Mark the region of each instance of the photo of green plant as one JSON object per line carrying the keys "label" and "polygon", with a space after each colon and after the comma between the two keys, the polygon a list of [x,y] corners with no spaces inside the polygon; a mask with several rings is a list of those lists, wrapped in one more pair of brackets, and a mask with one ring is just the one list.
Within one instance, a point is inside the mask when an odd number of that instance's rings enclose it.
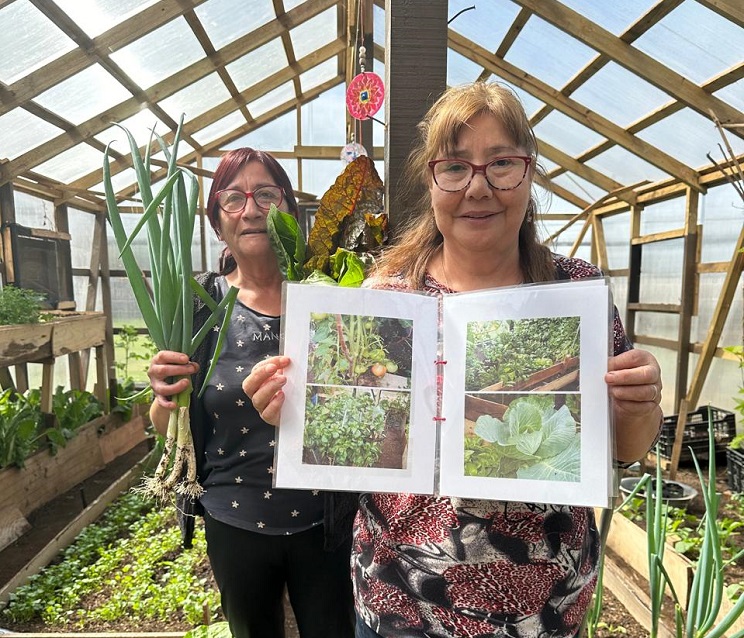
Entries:
{"label": "photo of green plant", "polygon": [[575,394],[559,394],[524,395],[514,398],[505,395],[495,404],[506,407],[502,417],[494,416],[498,412],[484,413],[477,417],[474,423],[466,421],[464,445],[464,472],[466,476],[509,478],[555,481],[581,482],[580,397]]}
{"label": "photo of green plant", "polygon": [[370,468],[405,469],[408,443],[410,407],[410,392],[379,390],[368,388],[330,388],[326,386],[306,386],[305,427],[303,441],[303,464],[344,466]]}
{"label": "photo of green plant", "polygon": [[347,315],[312,312],[310,316],[310,336],[308,358],[307,381],[310,384],[336,385],[411,389],[412,338],[412,324],[410,320],[357,315]]}
{"label": "photo of green plant", "polygon": [[467,357],[465,386],[467,391],[492,390],[509,390],[570,391],[579,389],[580,316],[565,316],[474,322],[468,323],[466,351]]}

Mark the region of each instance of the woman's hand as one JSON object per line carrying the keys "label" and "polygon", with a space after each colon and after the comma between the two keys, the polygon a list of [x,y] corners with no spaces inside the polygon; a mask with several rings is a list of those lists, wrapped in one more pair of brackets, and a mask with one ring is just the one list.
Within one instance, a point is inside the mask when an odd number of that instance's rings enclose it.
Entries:
{"label": "woman's hand", "polygon": [[616,452],[618,460],[626,462],[637,460],[645,455],[657,436],[662,420],[662,412],[660,407],[662,383],[659,364],[649,352],[639,349],[633,349],[610,358],[607,372],[605,378],[612,401],[615,423]]}
{"label": "woman's hand", "polygon": [[188,389],[191,384],[189,377],[198,371],[199,365],[189,359],[186,354],[172,351],[160,351],[152,359],[147,372],[154,395],[154,402],[160,407],[166,410],[174,410],[177,406],[172,397]]}
{"label": "woman's hand", "polygon": [[285,397],[282,389],[286,382],[286,378],[283,373],[284,369],[290,364],[290,358],[285,356],[274,356],[266,359],[255,365],[248,376],[242,381],[242,387],[247,396],[252,400],[254,406],[263,420],[272,425],[279,425],[280,413]]}

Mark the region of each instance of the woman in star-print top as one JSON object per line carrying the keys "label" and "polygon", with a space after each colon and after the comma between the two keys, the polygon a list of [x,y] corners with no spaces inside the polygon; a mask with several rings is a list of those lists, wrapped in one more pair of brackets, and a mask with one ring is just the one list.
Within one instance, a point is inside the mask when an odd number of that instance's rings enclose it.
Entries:
{"label": "woman in star-print top", "polygon": [[[189,362],[185,354],[161,351],[153,359],[148,371],[155,396],[150,415],[159,432],[166,430],[169,412],[176,407],[170,397],[192,384],[191,425],[196,451],[198,480],[205,491],[197,503],[181,503],[204,515],[207,551],[220,592],[223,611],[235,638],[284,638],[283,594],[286,587],[302,638],[350,638],[353,634],[354,615],[349,567],[351,529],[358,496],[272,488],[275,428],[262,420],[240,385],[255,363],[279,353],[282,278],[266,230],[266,216],[271,204],[296,215],[298,210],[289,178],[273,156],[246,147],[228,152],[216,169],[207,205],[210,222],[225,246],[220,262],[220,273],[206,273],[197,278],[214,300],[219,301],[233,285],[239,290],[221,355],[202,397],[197,397],[218,338],[215,331],[205,340]],[[194,332],[198,331],[211,311],[197,296],[194,311]],[[187,545],[193,532],[193,520],[184,519]],[[185,377],[173,384],[171,379]]]}
{"label": "woman in star-print top", "polygon": [[[591,508],[410,494],[363,494],[355,525],[352,560],[357,616],[356,638],[575,638],[596,585],[599,539]],[[536,141],[521,103],[509,89],[496,83],[476,83],[446,90],[418,127],[420,136],[402,180],[415,196],[408,222],[399,232],[397,242],[384,251],[367,286],[422,291],[437,295],[538,282],[601,276],[600,270],[585,262],[555,255],[538,241],[535,216],[537,208],[532,186],[538,170]],[[631,347],[616,315],[614,349],[604,378],[612,401],[617,461],[629,462],[642,457],[654,442],[662,422],[659,366],[651,354]],[[275,357],[256,367],[242,385],[264,419],[276,423],[283,402],[281,370],[290,363],[286,357]]]}

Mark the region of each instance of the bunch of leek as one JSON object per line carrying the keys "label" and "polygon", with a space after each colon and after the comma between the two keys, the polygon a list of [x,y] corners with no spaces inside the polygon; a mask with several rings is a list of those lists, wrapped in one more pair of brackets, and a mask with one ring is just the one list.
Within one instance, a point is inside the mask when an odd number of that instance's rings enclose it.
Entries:
{"label": "bunch of leek", "polygon": [[[237,292],[234,287],[218,305],[193,278],[191,251],[199,188],[197,180],[191,172],[176,165],[177,149],[183,122],[182,117],[171,148],[153,131],[167,161],[167,176],[158,191],[153,193],[150,159],[153,140],[151,136],[143,159],[132,135],[126,128],[121,127],[127,136],[143,208],[141,219],[127,238],[112,185],[108,147],[104,156],[103,175],[109,219],[126,273],[147,329],[158,349],[182,352],[190,356],[222,316],[222,321],[216,348],[207,376],[211,375],[220,352]],[[145,481],[142,491],[164,501],[176,492],[192,497],[200,496],[202,489],[196,479],[195,452],[190,428],[189,409],[191,388],[173,397],[179,408],[171,413],[162,457],[153,476]],[[149,286],[132,250],[132,241],[144,227],[147,233],[151,279]],[[193,294],[197,294],[213,312],[198,334],[193,335]]]}

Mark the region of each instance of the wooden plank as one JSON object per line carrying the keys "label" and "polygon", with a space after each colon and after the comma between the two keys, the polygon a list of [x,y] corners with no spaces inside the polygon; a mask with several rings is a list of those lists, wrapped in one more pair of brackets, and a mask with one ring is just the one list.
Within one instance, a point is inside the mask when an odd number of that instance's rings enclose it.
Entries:
{"label": "wooden plank", "polygon": [[6,367],[11,365],[44,359],[51,357],[51,336],[53,327],[51,323],[0,326],[0,366]]}
{"label": "wooden plank", "polygon": [[664,241],[684,238],[685,234],[685,228],[677,229],[656,233],[635,237],[632,240],[632,245],[637,245],[660,242],[660,241]]}
{"label": "wooden plank", "polygon": [[14,542],[32,527],[19,509],[15,507],[11,507],[4,510],[0,510],[0,550],[2,550]]}
{"label": "wooden plank", "polygon": [[[132,468],[98,497],[82,512],[62,530],[28,563],[0,590],[0,602],[7,602],[12,592],[26,582],[32,576],[36,574],[49,564],[61,550],[69,546],[82,529],[99,518],[108,505],[125,490],[131,488],[140,478],[144,469],[157,453],[155,449],[150,452]],[[78,636],[83,634],[72,634]],[[52,634],[58,636],[62,634]]]}
{"label": "wooden plank", "polygon": [[636,303],[630,303],[625,307],[630,310],[639,311],[663,313],[674,314],[679,314],[681,309],[680,304],[649,303],[643,303],[640,302]]}
{"label": "wooden plank", "polygon": [[52,356],[56,357],[102,345],[105,341],[106,316],[101,313],[83,313],[78,315],[74,315],[63,320],[55,320],[51,340]]}
{"label": "wooden plank", "polygon": [[501,419],[509,406],[466,394],[465,397],[465,419],[473,421],[476,421],[478,417],[485,414]]}
{"label": "wooden plank", "polygon": [[[621,514],[614,514],[606,544],[607,549],[621,557],[626,564],[643,579],[648,582],[649,573],[647,551],[647,536],[645,531]],[[673,585],[683,605],[687,604],[693,573],[692,563],[675,551],[671,545],[667,544],[663,563]]]}
{"label": "wooden plank", "polygon": [[[648,631],[651,632],[651,610],[650,599],[645,590],[638,583],[634,583],[629,577],[628,570],[623,568],[621,563],[612,552],[607,552],[605,556],[604,565],[603,584],[619,601],[630,613],[636,621]],[[660,623],[658,630],[657,638],[676,638],[676,632],[664,623]]]}
{"label": "wooden plank", "polygon": [[144,417],[139,416],[116,428],[99,439],[99,444],[103,461],[106,465],[110,462],[129,451],[138,444],[146,439],[148,435],[145,429],[147,422]]}

